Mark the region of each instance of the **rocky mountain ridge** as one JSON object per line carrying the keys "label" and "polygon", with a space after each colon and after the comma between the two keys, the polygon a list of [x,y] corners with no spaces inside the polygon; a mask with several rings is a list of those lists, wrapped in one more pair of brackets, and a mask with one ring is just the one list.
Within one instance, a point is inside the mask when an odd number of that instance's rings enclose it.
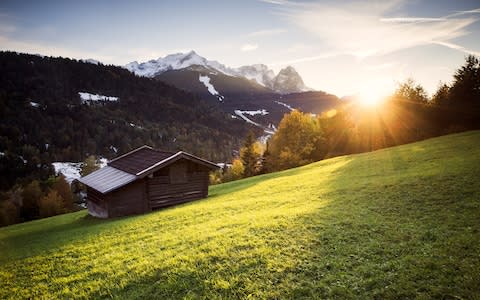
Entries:
{"label": "rocky mountain ridge", "polygon": [[306,87],[301,77],[293,67],[289,66],[283,69],[276,75],[273,70],[269,69],[267,65],[261,64],[247,65],[236,68],[228,67],[216,61],[207,59],[199,55],[193,50],[187,53],[177,53],[146,62],[139,63],[135,61],[124,66],[125,68],[139,76],[150,77],[156,77],[168,71],[187,69],[191,70],[196,67],[201,67],[208,70],[214,74],[218,72],[228,76],[237,77],[241,77],[254,81],[258,84],[271,90],[274,92],[283,94],[310,91],[313,89]]}

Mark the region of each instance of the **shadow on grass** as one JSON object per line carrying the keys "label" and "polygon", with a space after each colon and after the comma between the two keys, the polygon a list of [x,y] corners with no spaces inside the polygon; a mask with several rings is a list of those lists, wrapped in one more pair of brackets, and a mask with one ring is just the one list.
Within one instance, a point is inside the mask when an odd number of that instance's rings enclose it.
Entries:
{"label": "shadow on grass", "polygon": [[91,236],[100,235],[103,229],[107,229],[113,223],[117,223],[122,221],[129,217],[114,218],[112,219],[101,219],[90,216],[85,210],[78,212],[72,213],[15,225],[5,228],[0,237],[0,246],[2,250],[0,254],[0,263],[7,260],[19,259],[46,252],[51,252],[67,244],[87,238]]}
{"label": "shadow on grass", "polygon": [[[477,282],[480,266],[478,255],[480,248],[480,212],[478,174],[472,161],[466,161],[463,166],[456,165],[457,174],[441,173],[426,177],[421,172],[429,166],[429,156],[422,154],[435,149],[420,148],[421,155],[415,155],[415,149],[400,148],[358,159],[338,169],[328,183],[330,189],[324,193],[329,199],[328,205],[311,212],[301,214],[286,225],[256,227],[251,229],[252,238],[260,236],[264,246],[277,251],[265,258],[257,247],[242,247],[241,242],[249,239],[243,236],[226,251],[232,256],[220,258],[202,254],[189,262],[189,266],[160,266],[153,274],[131,281],[127,285],[112,291],[107,295],[101,292],[92,297],[147,298],[274,298],[297,299],[331,298],[346,299],[396,299],[427,298],[450,299],[475,298],[480,292]],[[298,174],[301,168],[277,174],[248,179],[221,190],[222,194],[248,188],[266,179]],[[441,158],[446,168],[459,161],[448,160],[448,154]],[[379,172],[375,159],[382,159],[385,167]],[[402,177],[394,172],[408,170],[410,177]]]}

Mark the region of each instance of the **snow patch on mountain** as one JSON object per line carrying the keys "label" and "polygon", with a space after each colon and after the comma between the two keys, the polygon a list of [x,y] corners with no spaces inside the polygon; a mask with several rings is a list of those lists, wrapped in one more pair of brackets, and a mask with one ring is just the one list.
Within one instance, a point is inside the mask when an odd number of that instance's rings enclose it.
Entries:
{"label": "snow patch on mountain", "polygon": [[270,113],[267,110],[263,109],[259,110],[251,111],[243,111],[237,110],[243,114],[247,114],[251,116],[258,115],[266,115]]}
{"label": "snow patch on mountain", "polygon": [[37,108],[40,107],[40,104],[36,102],[31,101],[30,104],[30,106]]}
{"label": "snow patch on mountain", "polygon": [[278,101],[273,101],[276,103],[285,107],[291,111],[295,110],[293,109],[295,108],[293,108],[289,105],[285,103]]}
{"label": "snow patch on mountain", "polygon": [[[54,168],[55,174],[58,177],[61,173],[65,177],[66,181],[70,184],[75,180],[81,178],[81,173],[84,163],[82,162],[53,162],[52,164]],[[96,164],[100,169],[106,166],[108,162],[108,159],[100,157],[102,158],[97,159]]]}
{"label": "snow patch on mountain", "polygon": [[199,75],[199,81],[203,83],[208,90],[210,94],[211,94],[217,97],[220,102],[221,100],[221,103],[224,99],[224,96],[220,95],[218,91],[215,88],[210,82],[210,77],[208,76]]}
{"label": "snow patch on mountain", "polygon": [[92,104],[93,102],[104,101],[108,101],[113,102],[118,101],[119,98],[117,97],[100,95],[98,94],[93,94],[86,92],[78,92],[79,95],[81,100],[82,104]]}
{"label": "snow patch on mountain", "polygon": [[65,177],[66,181],[71,184],[75,179],[79,179],[81,176],[81,171],[83,166],[82,162],[78,163],[68,162],[56,162],[52,163],[53,167],[54,167],[55,173],[57,176],[61,174]]}
{"label": "snow patch on mountain", "polygon": [[99,168],[101,168],[105,167],[108,163],[108,159],[101,157],[97,159],[96,164]]}
{"label": "snow patch on mountain", "polygon": [[234,110],[234,113],[242,119],[248,123],[249,123],[258,127],[262,127],[263,129],[263,126],[258,123],[255,122],[251,120],[247,117],[244,114],[245,111],[239,110]]}
{"label": "snow patch on mountain", "polygon": [[108,148],[115,153],[118,153],[118,148],[112,145]]}

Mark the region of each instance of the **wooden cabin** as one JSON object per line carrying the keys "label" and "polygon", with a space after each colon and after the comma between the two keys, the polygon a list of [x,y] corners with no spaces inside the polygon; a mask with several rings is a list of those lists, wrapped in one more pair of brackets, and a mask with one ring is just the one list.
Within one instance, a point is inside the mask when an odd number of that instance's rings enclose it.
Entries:
{"label": "wooden cabin", "polygon": [[215,164],[182,151],[175,153],[156,150],[147,146],[142,146],[109,162],[105,167],[79,179],[87,188],[87,207],[90,215],[101,218],[106,218],[145,213],[155,209],[208,197],[209,172],[220,168]]}

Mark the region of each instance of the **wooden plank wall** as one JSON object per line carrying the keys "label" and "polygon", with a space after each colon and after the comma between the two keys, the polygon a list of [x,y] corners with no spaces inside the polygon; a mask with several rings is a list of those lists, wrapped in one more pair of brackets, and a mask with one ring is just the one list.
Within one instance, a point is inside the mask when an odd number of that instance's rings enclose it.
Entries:
{"label": "wooden plank wall", "polygon": [[96,217],[101,218],[108,218],[108,211],[107,204],[105,200],[105,196],[97,191],[90,188],[87,188],[87,206],[89,214]]}
{"label": "wooden plank wall", "polygon": [[203,198],[208,195],[208,172],[193,172],[187,174],[188,178],[187,182],[183,183],[170,183],[170,179],[169,176],[161,176],[149,178],[147,182],[147,193],[149,200],[150,207],[153,209],[190,201]]}
{"label": "wooden plank wall", "polygon": [[108,195],[108,208],[110,217],[116,217],[142,213],[146,212],[148,208],[145,197],[145,180],[139,180],[124,187]]}

